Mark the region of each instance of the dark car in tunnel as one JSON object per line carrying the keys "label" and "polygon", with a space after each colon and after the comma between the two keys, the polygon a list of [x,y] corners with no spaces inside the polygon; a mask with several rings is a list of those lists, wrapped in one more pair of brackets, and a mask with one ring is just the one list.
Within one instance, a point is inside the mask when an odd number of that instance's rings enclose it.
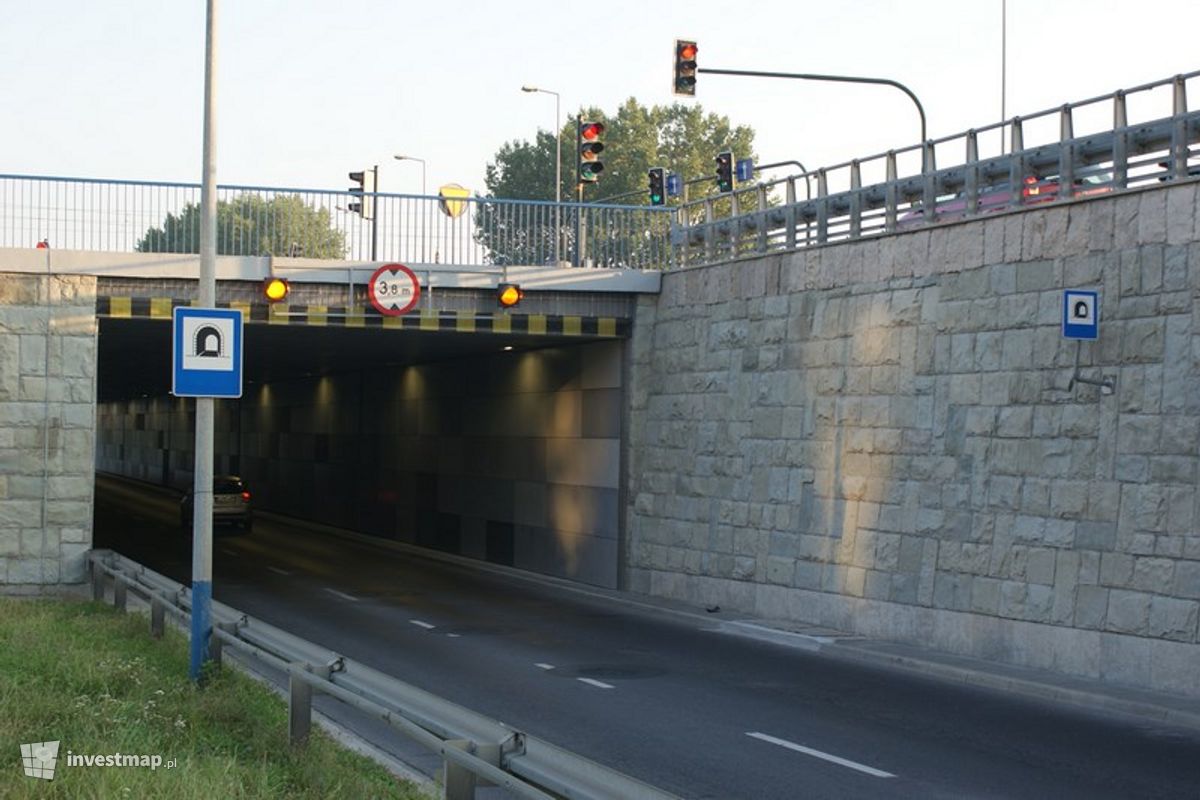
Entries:
{"label": "dark car in tunnel", "polygon": [[[223,524],[239,527],[246,532],[251,532],[253,525],[253,511],[250,493],[245,483],[238,475],[219,475],[214,477],[213,488],[213,518],[214,528]],[[194,514],[194,492],[190,488],[180,501],[180,517],[181,527],[185,530],[192,529]]]}

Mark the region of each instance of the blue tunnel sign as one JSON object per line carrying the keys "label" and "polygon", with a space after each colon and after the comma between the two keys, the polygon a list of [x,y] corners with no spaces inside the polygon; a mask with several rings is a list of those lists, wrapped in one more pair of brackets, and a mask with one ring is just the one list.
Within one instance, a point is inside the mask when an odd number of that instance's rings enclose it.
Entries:
{"label": "blue tunnel sign", "polygon": [[241,310],[176,307],[173,313],[173,369],[172,394],[182,397],[216,397],[234,398],[242,396],[243,338],[243,319]]}
{"label": "blue tunnel sign", "polygon": [[1098,340],[1098,325],[1099,307],[1098,292],[1082,290],[1065,290],[1063,294],[1063,336],[1069,339]]}

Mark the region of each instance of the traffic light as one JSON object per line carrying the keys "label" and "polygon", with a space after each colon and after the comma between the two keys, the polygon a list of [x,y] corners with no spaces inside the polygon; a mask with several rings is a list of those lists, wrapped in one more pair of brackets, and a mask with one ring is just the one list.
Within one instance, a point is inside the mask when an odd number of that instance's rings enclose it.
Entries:
{"label": "traffic light", "polygon": [[499,306],[506,309],[516,307],[524,296],[524,294],[519,285],[515,283],[500,283],[497,287],[497,301]]}
{"label": "traffic light", "polygon": [[696,75],[697,69],[696,57],[698,49],[695,41],[675,40],[674,93],[678,95],[695,96]]}
{"label": "traffic light", "polygon": [[262,289],[264,297],[271,303],[281,302],[286,299],[290,291],[290,287],[289,282],[285,279],[277,277],[269,277],[263,281]]}
{"label": "traffic light", "polygon": [[649,198],[651,206],[662,206],[665,202],[665,170],[662,167],[650,169],[648,173],[649,187]]}
{"label": "traffic light", "polygon": [[598,154],[604,150],[604,145],[600,140],[606,127],[600,122],[587,122],[580,120],[578,142],[579,158],[578,175],[580,183],[596,183],[599,178],[599,173],[603,171],[604,166]]}
{"label": "traffic light", "polygon": [[716,163],[716,176],[718,191],[722,193],[732,192],[734,187],[734,160],[732,151],[725,151],[718,154],[715,159]]}
{"label": "traffic light", "polygon": [[358,197],[358,202],[351,202],[348,206],[350,211],[360,214],[365,219],[374,219],[374,212],[376,176],[374,169],[349,172],[349,178],[359,185],[350,187],[348,191]]}

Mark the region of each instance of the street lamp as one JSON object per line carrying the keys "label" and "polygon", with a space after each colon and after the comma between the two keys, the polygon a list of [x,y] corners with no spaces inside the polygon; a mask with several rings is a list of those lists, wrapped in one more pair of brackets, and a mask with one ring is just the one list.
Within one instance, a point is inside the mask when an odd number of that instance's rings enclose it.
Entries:
{"label": "street lamp", "polygon": [[559,93],[530,85],[521,86],[522,91],[528,93],[543,93],[555,96],[556,120],[555,127],[556,135],[555,182],[555,266],[557,267],[560,261],[560,248],[561,244],[560,225],[561,181],[561,134],[560,97]]}
{"label": "street lamp", "polygon": [[421,188],[422,195],[426,195],[426,163],[424,159],[407,155],[398,154],[393,157],[399,161],[415,161],[421,163]]}

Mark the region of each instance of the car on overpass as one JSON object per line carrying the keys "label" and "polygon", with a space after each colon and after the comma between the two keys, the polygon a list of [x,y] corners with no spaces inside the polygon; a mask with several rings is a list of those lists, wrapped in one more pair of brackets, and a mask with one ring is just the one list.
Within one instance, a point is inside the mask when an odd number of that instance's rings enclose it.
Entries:
{"label": "car on overpass", "polygon": [[[1045,177],[1030,175],[1023,180],[1020,203],[1014,205],[1010,183],[1004,182],[980,188],[977,213],[981,214],[1001,211],[1014,207],[1022,207],[1050,202],[1058,198],[1061,183],[1057,175]],[[1076,199],[1109,193],[1113,191],[1113,175],[1109,172],[1093,172],[1074,179],[1073,195]],[[936,201],[936,219],[940,222],[957,221],[967,217],[966,191],[961,191],[954,194],[939,196]],[[898,221],[900,228],[920,226],[925,215],[921,205],[918,201]]]}
{"label": "car on overpass", "polygon": [[[248,533],[253,529],[253,507],[251,493],[243,480],[237,475],[216,475],[213,482],[213,518],[214,530],[220,525],[235,526]],[[180,518],[181,528],[188,532],[192,527],[194,516],[194,489],[189,489],[180,500]]]}

